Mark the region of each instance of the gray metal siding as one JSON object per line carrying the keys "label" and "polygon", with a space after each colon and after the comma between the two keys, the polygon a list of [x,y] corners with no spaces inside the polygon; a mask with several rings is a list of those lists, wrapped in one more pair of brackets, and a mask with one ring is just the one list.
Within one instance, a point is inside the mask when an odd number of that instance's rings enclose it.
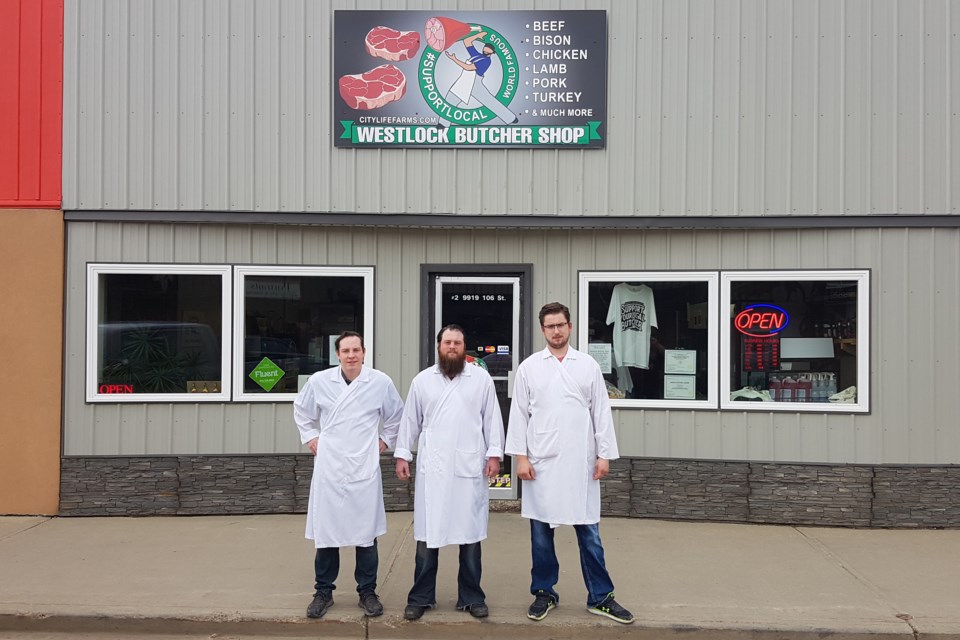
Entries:
{"label": "gray metal siding", "polygon": [[[688,216],[957,214],[960,197],[960,131],[956,106],[960,100],[959,0],[851,0],[818,3],[805,0],[545,2],[459,2],[456,10],[605,8],[608,13],[608,137],[606,150],[336,150],[332,141],[332,4],[305,0],[65,0],[64,209],[294,212]],[[410,0],[389,3],[391,9],[431,9],[435,3]],[[383,8],[382,3],[345,2],[338,8]]]}
{"label": "gray metal siding", "polygon": [[376,367],[391,375],[404,395],[418,368],[421,263],[530,263],[533,277],[531,294],[534,308],[550,300],[568,301],[576,315],[578,270],[610,270],[872,268],[871,314],[872,412],[868,415],[843,415],[623,409],[615,411],[621,454],[631,456],[876,464],[880,463],[960,463],[960,398],[955,385],[960,376],[960,337],[955,329],[960,312],[960,229],[869,229],[716,231],[712,230],[548,231],[347,229],[316,226],[255,226],[70,222],[67,227],[67,277],[64,412],[64,453],[70,455],[233,453],[292,453],[300,450],[289,404],[162,404],[140,405],[84,404],[84,353],[85,263],[90,262],[145,262],[375,265]]}

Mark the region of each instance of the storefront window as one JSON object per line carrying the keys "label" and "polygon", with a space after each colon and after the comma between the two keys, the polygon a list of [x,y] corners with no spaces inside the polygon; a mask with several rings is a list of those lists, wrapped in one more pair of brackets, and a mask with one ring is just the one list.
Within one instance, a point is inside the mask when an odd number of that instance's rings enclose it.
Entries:
{"label": "storefront window", "polygon": [[236,340],[235,353],[239,354],[235,368],[236,398],[242,400],[291,400],[302,384],[311,374],[338,365],[334,344],[335,338],[347,329],[363,334],[367,354],[365,363],[372,366],[373,339],[372,324],[373,269],[368,267],[236,267],[235,284],[237,304],[234,320]]}
{"label": "storefront window", "polygon": [[229,331],[229,267],[150,265],[93,265],[88,266],[87,400],[112,402],[161,400],[221,401],[230,397],[227,383]]}
{"label": "storefront window", "polygon": [[713,272],[581,272],[579,279],[579,305],[578,332],[580,348],[591,354],[601,366],[612,406],[699,408],[716,408],[716,344],[717,274]]}
{"label": "storefront window", "polygon": [[869,411],[868,395],[869,271],[723,272],[721,308],[728,309],[720,358],[729,365],[721,383],[722,409],[863,412]]}

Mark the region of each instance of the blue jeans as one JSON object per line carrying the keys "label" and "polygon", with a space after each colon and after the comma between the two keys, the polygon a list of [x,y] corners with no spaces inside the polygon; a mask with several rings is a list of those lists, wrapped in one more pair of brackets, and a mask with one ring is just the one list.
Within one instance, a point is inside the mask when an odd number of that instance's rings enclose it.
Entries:
{"label": "blue jeans", "polygon": [[[436,603],[436,583],[439,548],[428,548],[425,541],[417,541],[415,564],[414,583],[408,595],[408,605],[433,607]],[[458,609],[485,602],[485,595],[480,586],[481,572],[481,546],[479,541],[475,543],[459,545],[458,601],[456,605]]]}
{"label": "blue jeans", "polygon": [[[587,606],[592,607],[601,603],[615,590],[606,568],[598,523],[587,525],[574,525],[578,541],[582,574],[588,594]],[[554,530],[549,524],[531,519],[531,535],[532,569],[531,593],[536,594],[540,591],[548,593],[558,602],[559,596],[554,588],[559,578],[559,567],[554,544]]]}
{"label": "blue jeans", "polygon": [[[377,543],[375,539],[373,545],[366,547],[356,547],[356,565],[354,574],[357,584],[357,591],[361,594],[368,592],[375,592],[378,567],[378,556]],[[332,591],[336,588],[334,584],[339,573],[340,563],[339,548],[334,547],[316,549],[315,561],[316,591]]]}

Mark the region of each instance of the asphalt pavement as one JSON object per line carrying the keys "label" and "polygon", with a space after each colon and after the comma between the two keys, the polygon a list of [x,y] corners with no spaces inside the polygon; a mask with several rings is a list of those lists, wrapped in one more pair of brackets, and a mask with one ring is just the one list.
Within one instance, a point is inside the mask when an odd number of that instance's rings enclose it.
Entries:
{"label": "asphalt pavement", "polygon": [[960,530],[868,530],[603,518],[601,535],[618,602],[635,613],[635,624],[624,625],[587,613],[575,535],[569,526],[558,529],[557,546],[561,566],[560,603],[541,623],[528,620],[530,554],[528,522],[516,513],[491,513],[488,539],[483,544],[483,581],[491,616],[480,621],[456,609],[457,547],[441,549],[437,607],[415,623],[401,618],[413,575],[412,513],[389,513],[387,534],[380,538],[379,592],[386,610],[383,616],[366,620],[358,606],[353,577],[353,549],[343,549],[335,604],[322,620],[308,620],[304,614],[313,592],[313,546],[304,536],[304,515],[112,518],[0,517],[0,638],[119,637],[147,634],[159,637],[384,638],[622,638],[707,637],[711,638],[886,637],[960,639]]}

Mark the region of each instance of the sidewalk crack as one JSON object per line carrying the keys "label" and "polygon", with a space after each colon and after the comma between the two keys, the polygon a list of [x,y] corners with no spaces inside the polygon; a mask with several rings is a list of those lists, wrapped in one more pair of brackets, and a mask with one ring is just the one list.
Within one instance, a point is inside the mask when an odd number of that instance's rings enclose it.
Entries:
{"label": "sidewalk crack", "polygon": [[903,621],[912,629],[913,635],[915,639],[920,639],[920,631],[913,622],[913,618],[910,614],[904,613],[900,613],[894,616]]}
{"label": "sidewalk crack", "polygon": [[857,582],[863,586],[873,595],[876,600],[891,611],[894,617],[902,621],[909,627],[914,638],[919,638],[920,632],[913,622],[913,616],[900,610],[895,603],[891,602],[879,588],[854,568],[840,555],[832,550],[824,543],[816,537],[809,535],[798,527],[791,527],[815,550],[838,565],[840,569],[849,575]]}
{"label": "sidewalk crack", "polygon": [[385,574],[383,582],[386,583],[393,574],[395,568],[404,549],[408,543],[408,540],[412,539],[410,533],[414,525],[412,517],[409,522],[404,528],[402,532],[400,542],[395,551]]}
{"label": "sidewalk crack", "polygon": [[45,517],[43,520],[25,528],[14,532],[4,536],[0,537],[0,543],[24,533],[44,524],[50,521],[53,517]]}
{"label": "sidewalk crack", "polygon": [[[394,573],[395,568],[409,540],[412,539],[411,532],[414,525],[412,517],[409,522],[403,529],[401,534],[399,543],[395,548],[382,580],[381,584],[386,584]],[[364,639],[369,640],[370,636],[370,631],[371,619],[364,615]]]}

